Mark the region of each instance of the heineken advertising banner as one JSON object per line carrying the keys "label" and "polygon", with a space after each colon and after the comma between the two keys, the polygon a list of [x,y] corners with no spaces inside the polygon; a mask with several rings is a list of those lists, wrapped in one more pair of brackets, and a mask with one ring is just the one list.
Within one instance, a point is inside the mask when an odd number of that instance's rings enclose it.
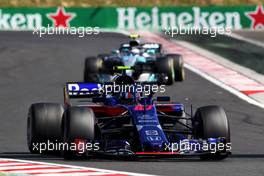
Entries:
{"label": "heineken advertising banner", "polygon": [[240,29],[244,28],[253,29],[264,29],[264,12],[262,4],[257,6],[223,6],[201,7],[196,6],[192,7],[110,7],[70,8],[57,7],[51,8],[0,8],[0,30],[32,30],[36,28],[51,26],[56,27],[95,27],[117,29],[139,29],[152,30],[161,29],[167,27],[229,27],[233,29]]}

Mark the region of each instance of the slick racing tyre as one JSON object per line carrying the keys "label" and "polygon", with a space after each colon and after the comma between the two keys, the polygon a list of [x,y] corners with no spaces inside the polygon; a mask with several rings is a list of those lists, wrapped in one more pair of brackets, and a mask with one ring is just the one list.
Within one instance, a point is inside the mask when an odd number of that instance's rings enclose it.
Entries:
{"label": "slick racing tyre", "polygon": [[[199,139],[218,138],[220,137],[225,138],[225,144],[230,142],[230,129],[228,120],[225,113],[224,109],[218,106],[206,106],[204,107],[200,107],[196,112],[193,120],[194,134],[195,138]],[[222,150],[224,151],[219,152],[202,155],[200,157],[201,159],[212,160],[218,160],[225,159],[228,155],[227,150]]]}
{"label": "slick racing tyre", "polygon": [[161,58],[157,58],[157,72],[161,75],[163,76],[163,83],[166,85],[172,85],[174,82],[174,76],[175,78],[173,63],[173,59],[172,59],[168,57],[159,57]]}
{"label": "slick racing tyre", "polygon": [[[69,107],[65,112],[63,116],[63,123],[62,127],[63,139],[63,143],[68,145],[69,147],[73,144],[75,144],[76,140],[80,140],[91,141],[95,139],[95,127],[96,121],[94,113],[92,109],[85,107],[80,107],[74,106],[76,107]],[[82,156],[81,155],[78,151],[76,151],[72,150],[68,148],[69,149],[65,149],[61,152],[65,160],[66,159],[74,159]]]}
{"label": "slick racing tyre", "polygon": [[87,57],[85,60],[84,77],[84,82],[98,82],[98,78],[100,73],[100,71],[102,68],[103,61],[102,58],[98,57]]}
{"label": "slick racing tyre", "polygon": [[167,54],[169,55],[165,55],[169,58],[173,59],[174,74],[175,74],[174,80],[177,82],[185,81],[184,80],[185,78],[184,63],[182,56],[178,54]]}
{"label": "slick racing tyre", "polygon": [[[29,150],[32,153],[39,153],[44,151],[40,151],[40,144],[49,142],[54,144],[54,145],[62,140],[61,129],[61,122],[64,109],[62,105],[54,103],[35,103],[37,104],[32,104],[30,108],[29,109],[27,121],[27,142]],[[53,151],[48,151],[51,152]]]}

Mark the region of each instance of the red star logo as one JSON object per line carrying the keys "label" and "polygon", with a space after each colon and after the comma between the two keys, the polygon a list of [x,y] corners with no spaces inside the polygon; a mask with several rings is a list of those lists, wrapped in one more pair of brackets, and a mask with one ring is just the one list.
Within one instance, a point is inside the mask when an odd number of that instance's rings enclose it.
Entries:
{"label": "red star logo", "polygon": [[66,28],[70,26],[69,23],[76,15],[75,13],[66,13],[64,8],[62,7],[58,7],[56,13],[51,13],[47,14],[47,17],[51,20],[52,20],[55,27],[62,27]]}
{"label": "red star logo", "polygon": [[251,28],[255,29],[259,28],[264,27],[264,11],[262,7],[262,5],[261,5],[257,6],[257,7],[255,12],[250,12],[246,13],[247,16],[252,20],[253,20],[251,24]]}

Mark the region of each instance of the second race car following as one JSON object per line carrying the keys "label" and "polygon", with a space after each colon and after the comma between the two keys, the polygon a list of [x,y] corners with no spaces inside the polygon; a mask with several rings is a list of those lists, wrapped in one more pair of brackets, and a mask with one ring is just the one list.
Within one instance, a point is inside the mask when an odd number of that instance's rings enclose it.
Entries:
{"label": "second race car following", "polygon": [[162,46],[157,43],[142,43],[136,39],[140,36],[136,35],[131,35],[130,37],[131,39],[129,43],[125,43],[121,44],[119,50],[113,50],[112,54],[100,54],[96,57],[87,57],[85,61],[84,74],[84,82],[105,82],[110,81],[114,73],[113,71],[113,67],[122,65],[125,66],[132,66],[133,70],[127,71],[127,74],[131,76],[136,80],[141,81],[156,82],[160,82],[161,84],[172,85],[176,81],[183,81],[185,77],[182,55],[178,54],[166,54],[162,52]]}
{"label": "second race car following", "polygon": [[[184,105],[180,103],[169,102],[170,98],[165,96],[161,97],[154,97],[154,90],[164,87],[159,87],[154,89],[147,83],[135,82],[134,79],[126,74],[127,67],[117,67],[122,70],[122,74],[118,75],[111,83],[104,84],[94,83],[67,83],[64,89],[64,106],[53,103],[42,103],[32,104],[29,110],[27,133],[27,138],[29,150],[33,153],[40,153],[39,149],[34,150],[34,146],[38,143],[62,143],[63,149],[60,148],[65,159],[72,159],[85,156],[85,157],[94,156],[101,154],[105,155],[144,156],[161,156],[172,157],[190,155],[197,155],[204,159],[212,159],[217,160],[226,158],[230,153],[231,148],[229,123],[223,108],[213,105],[198,108],[195,114],[186,112]],[[112,86],[122,87],[117,91]],[[68,148],[75,144],[75,148]]]}

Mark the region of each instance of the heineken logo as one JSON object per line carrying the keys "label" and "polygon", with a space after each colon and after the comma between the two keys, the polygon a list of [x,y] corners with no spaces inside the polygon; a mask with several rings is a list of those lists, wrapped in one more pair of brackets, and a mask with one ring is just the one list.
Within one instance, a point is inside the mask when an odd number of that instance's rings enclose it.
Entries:
{"label": "heineken logo", "polygon": [[45,25],[43,25],[43,20],[46,18],[50,19],[49,20],[49,25],[51,21],[52,26],[57,27],[70,27],[70,23],[72,19],[74,19],[77,15],[74,13],[70,12],[66,12],[64,8],[62,7],[58,7],[56,11],[51,13],[42,14],[37,12],[38,11],[36,8],[36,13],[12,13],[14,14],[3,12],[6,10],[0,9],[0,29],[7,30],[11,30],[9,29],[16,30],[32,30],[38,28],[40,28]]}
{"label": "heineken logo", "polygon": [[19,30],[33,29],[36,27],[41,27],[42,25],[42,18],[41,14],[37,13],[27,13],[29,14],[18,13],[12,14],[8,13],[4,13],[2,9],[0,9],[0,29],[8,30],[10,29]]}
{"label": "heineken logo", "polygon": [[254,12],[247,12],[245,13],[247,17],[251,20],[251,28],[256,29],[262,29],[260,28],[264,29],[264,11],[262,5],[259,5]]}
{"label": "heineken logo", "polygon": [[206,27],[208,28],[213,27],[229,27],[233,29],[242,29],[240,14],[236,11],[224,12],[225,13],[217,12],[211,12],[201,11],[200,7],[193,7],[191,13],[183,11],[179,13],[173,12],[175,11],[169,12],[171,11],[165,12],[159,12],[159,9],[156,7],[152,8],[150,13],[146,12],[138,12],[138,8],[131,7],[127,8],[117,8],[118,18],[118,28],[139,29],[153,29],[173,27],[173,28],[178,27],[193,27],[197,28]]}
{"label": "heineken logo", "polygon": [[63,7],[59,7],[55,13],[48,13],[47,16],[53,23],[53,26],[56,27],[70,27],[70,21],[77,15],[74,13],[66,13],[64,8]]}
{"label": "heineken logo", "polygon": [[139,8],[135,7],[103,8],[99,9],[91,7],[83,8],[68,8],[58,7],[54,9],[52,8],[16,8],[12,9],[8,8],[0,8],[0,30],[32,30],[36,28],[46,27],[48,26],[64,28],[73,27],[79,27],[96,26],[101,28],[134,29],[142,29],[151,30],[169,28],[223,28],[240,29],[244,28],[259,29],[264,29],[264,9],[262,5],[255,6],[255,8],[251,6],[223,7],[217,7],[212,8],[208,7],[168,7],[170,8],[162,7],[143,7]]}

